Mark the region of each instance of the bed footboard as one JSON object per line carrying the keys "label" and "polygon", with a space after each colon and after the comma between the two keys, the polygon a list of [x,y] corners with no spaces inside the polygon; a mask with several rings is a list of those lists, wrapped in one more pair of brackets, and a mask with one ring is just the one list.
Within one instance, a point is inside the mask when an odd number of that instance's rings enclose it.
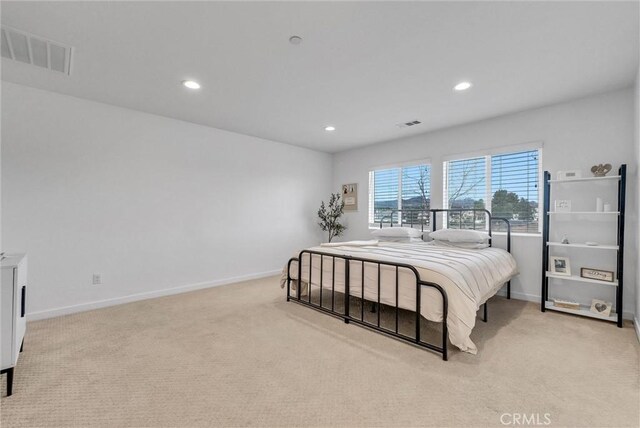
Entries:
{"label": "bed footboard", "polygon": [[[448,300],[446,291],[438,284],[422,281],[416,268],[408,264],[400,264],[376,260],[331,254],[317,251],[303,250],[297,258],[289,259],[287,267],[287,301],[293,301],[343,319],[346,324],[352,322],[365,327],[413,344],[442,354],[442,359],[446,361],[448,357],[447,345],[448,339],[447,319],[448,311]],[[382,326],[380,310],[377,311],[375,323],[365,320],[365,283],[365,266],[373,266],[377,271],[377,301],[368,300],[380,308],[381,302],[381,271],[383,267],[387,269],[395,270],[395,328],[391,329]],[[421,340],[421,313],[420,309],[422,292],[422,287],[429,287],[438,291],[442,299],[443,318],[442,322],[441,344],[434,344]],[[411,273],[415,278],[415,311],[411,310],[415,315],[415,331],[414,336],[406,335],[399,331],[399,314],[401,309],[408,310],[399,306],[400,272]],[[336,268],[336,261],[344,265],[344,302],[341,312],[336,306]],[[351,284],[351,269],[361,269],[361,282],[357,284]],[[331,280],[329,286],[324,285],[329,282],[323,277],[325,261],[331,264]],[[350,299],[356,299],[360,301],[360,314],[353,314],[350,310]],[[318,256],[320,264],[319,271],[319,278],[314,278],[312,267],[314,256]],[[312,301],[312,288],[315,280],[319,285],[319,302]],[[297,262],[297,277],[292,279],[291,272],[293,262]],[[331,292],[330,297],[331,302],[322,302],[325,291],[328,295],[329,287]],[[357,286],[360,290],[360,297],[351,295],[351,291]],[[302,296],[302,283],[306,283],[308,288],[306,296]],[[308,258],[308,269],[303,269],[303,259]],[[295,288],[295,297],[291,293],[292,284]]]}

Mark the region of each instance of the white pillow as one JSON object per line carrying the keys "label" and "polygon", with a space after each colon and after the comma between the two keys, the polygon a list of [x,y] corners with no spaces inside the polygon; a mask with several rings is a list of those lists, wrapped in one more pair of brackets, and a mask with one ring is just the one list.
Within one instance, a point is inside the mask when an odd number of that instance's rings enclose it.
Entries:
{"label": "white pillow", "polygon": [[463,243],[484,243],[489,240],[489,236],[486,232],[482,232],[474,230],[464,229],[442,229],[430,233],[429,235],[432,239],[436,240]]}
{"label": "white pillow", "polygon": [[376,229],[370,233],[375,237],[386,237],[405,238],[409,238],[413,237],[418,238],[422,236],[423,232],[417,229],[409,227],[391,227],[387,228]]}
{"label": "white pillow", "polygon": [[485,242],[485,243],[461,242],[454,242],[438,240],[432,241],[434,245],[444,247],[449,247],[465,249],[481,249],[488,248],[489,244]]}
{"label": "white pillow", "polygon": [[379,242],[392,242],[405,243],[409,243],[424,242],[421,238],[415,237],[386,237],[382,236],[384,237],[378,237]]}

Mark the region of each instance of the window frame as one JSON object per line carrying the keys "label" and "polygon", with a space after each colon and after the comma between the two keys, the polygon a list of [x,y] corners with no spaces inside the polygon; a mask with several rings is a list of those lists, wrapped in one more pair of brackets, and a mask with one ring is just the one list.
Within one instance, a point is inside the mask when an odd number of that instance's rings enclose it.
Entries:
{"label": "window frame", "polygon": [[[443,157],[442,163],[443,177],[443,181],[442,185],[443,191],[443,205],[448,205],[448,192],[449,180],[448,176],[449,168],[449,162],[456,161],[461,161],[469,159],[484,158],[485,166],[485,208],[489,211],[493,213],[491,203],[493,197],[492,190],[493,185],[492,178],[492,157],[502,155],[512,154],[536,150],[538,153],[538,180],[537,184],[538,194],[538,227],[536,232],[512,232],[511,234],[515,236],[541,236],[543,223],[544,219],[540,215],[540,208],[543,185],[543,170],[542,166],[543,162],[543,152],[544,144],[541,142],[534,142],[518,145],[496,148]],[[447,226],[447,217],[443,212],[442,224]],[[492,233],[499,235],[507,232],[492,231]]]}
{"label": "window frame", "polygon": [[398,209],[402,209],[402,182],[403,178],[402,169],[420,166],[428,166],[429,170],[429,200],[432,201],[432,180],[433,166],[429,157],[425,159],[422,159],[390,164],[381,165],[369,168],[369,173],[368,182],[369,186],[368,193],[368,201],[369,201],[367,214],[368,218],[368,225],[369,229],[378,229],[380,222],[375,222],[375,182],[374,175],[376,171],[380,171],[394,169],[400,169],[400,173],[398,175]]}

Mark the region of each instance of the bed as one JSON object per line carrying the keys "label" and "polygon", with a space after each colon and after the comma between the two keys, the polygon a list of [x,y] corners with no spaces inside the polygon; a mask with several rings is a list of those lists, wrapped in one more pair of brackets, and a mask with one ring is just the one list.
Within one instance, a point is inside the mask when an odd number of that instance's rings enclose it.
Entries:
{"label": "bed", "polygon": [[[486,210],[452,210],[436,209],[428,211],[431,218],[431,229],[436,230],[436,214],[444,212],[448,219],[452,213],[472,212],[474,229],[477,223],[476,217],[484,215],[487,221],[480,224],[488,226],[488,237],[492,234],[492,223],[500,221],[506,224],[507,250],[493,247],[490,240],[487,248],[477,249],[460,248],[432,242],[409,242],[356,241],[325,245],[305,249],[289,261],[283,270],[281,285],[287,289],[287,299],[342,318],[346,323],[353,322],[440,353],[446,361],[448,340],[462,351],[475,354],[477,349],[470,336],[476,321],[476,313],[484,305],[486,321],[486,302],[505,285],[510,298],[510,279],[518,273],[514,258],[510,255],[510,229],[508,220],[494,217]],[[440,344],[425,341],[421,335],[422,317],[430,322],[441,323]],[[400,331],[398,318],[401,310],[410,311],[415,320],[412,325],[412,334]],[[385,305],[395,312],[395,325],[383,327],[380,320],[380,305]],[[365,316],[365,307],[370,303],[374,311],[377,307],[377,317]],[[390,213],[390,227],[396,214],[401,226],[406,213]],[[406,215],[407,218],[425,218],[424,216]],[[343,304],[335,305],[339,298],[343,297]],[[352,300],[360,301],[354,310]],[[455,226],[449,218],[448,227]],[[344,304],[346,295],[351,297]]]}

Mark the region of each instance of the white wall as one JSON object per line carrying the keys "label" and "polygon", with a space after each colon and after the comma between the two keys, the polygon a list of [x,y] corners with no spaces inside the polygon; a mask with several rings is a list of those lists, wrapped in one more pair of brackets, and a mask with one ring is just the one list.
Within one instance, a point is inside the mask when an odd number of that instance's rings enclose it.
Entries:
{"label": "white wall", "polygon": [[[640,166],[640,68],[639,66],[635,81],[634,90],[634,120],[635,124],[634,145],[635,162]],[[640,339],[640,269],[638,269],[636,276],[636,288],[635,325],[636,331],[639,341]],[[636,266],[640,266],[640,220],[634,236],[633,241],[635,242],[637,258],[634,261]],[[636,209],[639,214],[640,212],[640,173],[636,178],[636,186],[637,191],[636,196]]]}
{"label": "white wall", "polygon": [[[292,146],[4,82],[2,88],[2,207],[3,251],[29,253],[29,309],[32,319],[161,294],[180,286],[202,286],[279,271],[295,250],[321,241],[322,237],[314,217],[320,201],[330,193],[332,156]],[[92,286],[92,273],[101,273],[104,285]]]}
{"label": "white wall", "polygon": [[[33,318],[78,310],[229,281],[276,271],[295,250],[319,242],[323,237],[315,223],[318,202],[343,183],[359,182],[359,212],[345,214],[349,228],[343,239],[367,238],[368,171],[381,165],[427,158],[432,160],[432,206],[442,206],[442,157],[534,141],[543,141],[543,168],[552,171],[579,168],[586,174],[590,165],[602,162],[629,164],[625,305],[625,313],[640,313],[640,299],[636,299],[639,258],[637,220],[638,205],[637,166],[640,156],[640,137],[637,133],[638,84],[635,92],[629,89],[452,128],[346,152],[331,155],[4,82],[2,88],[2,250],[29,252],[30,261],[29,311]],[[538,300],[540,292],[541,244],[538,236],[514,236],[513,251],[523,273],[513,281],[514,297]],[[586,303],[593,297],[613,298],[604,287],[562,283],[551,287],[562,297],[576,297]],[[602,260],[571,252],[574,268],[582,265],[601,266]],[[587,202],[596,198],[590,192],[614,199],[602,188],[586,190],[582,195]],[[101,273],[105,285],[91,286],[91,273]]]}
{"label": "white wall", "polygon": [[[442,159],[447,156],[475,152],[480,150],[540,141],[544,144],[542,159],[544,169],[553,172],[569,169],[581,169],[586,177],[592,164],[609,162],[617,168],[622,163],[628,163],[627,238],[628,246],[625,256],[625,297],[624,312],[629,316],[634,310],[637,253],[636,242],[637,205],[636,201],[637,161],[634,155],[634,102],[631,88],[623,90],[438,131],[345,152],[334,155],[334,190],[344,183],[359,183],[359,212],[346,214],[347,231],[343,239],[363,239],[369,236],[367,213],[368,201],[368,172],[377,167],[400,162],[430,158],[432,164],[431,187],[432,207],[442,207]],[[541,237],[537,236],[513,236],[513,251],[522,274],[511,283],[514,297],[539,301],[541,278]],[[611,288],[597,285],[553,281],[550,290],[558,297],[573,298],[589,304],[593,298],[605,298],[611,302],[615,295]],[[574,230],[569,222],[556,226],[555,231],[566,227],[574,241],[594,240],[615,243],[615,220],[599,224],[592,228]],[[602,184],[597,186],[581,184],[576,186],[589,186],[566,198],[574,200],[574,211],[582,199],[583,210],[595,210],[595,198],[600,195],[606,201],[615,202],[615,186]],[[580,266],[597,267],[615,269],[615,254],[592,253],[596,250],[576,250],[571,253],[573,269],[579,271]],[[600,233],[603,227],[609,234]]]}

